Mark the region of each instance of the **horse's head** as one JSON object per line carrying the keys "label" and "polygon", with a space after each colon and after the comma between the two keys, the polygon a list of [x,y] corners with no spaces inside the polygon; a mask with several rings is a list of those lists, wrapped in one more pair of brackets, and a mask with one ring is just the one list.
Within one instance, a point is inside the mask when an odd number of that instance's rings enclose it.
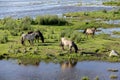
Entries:
{"label": "horse's head", "polygon": [[87,29],[88,28],[84,29],[83,34],[85,34]]}
{"label": "horse's head", "polygon": [[26,36],[26,34],[22,34],[21,39],[21,44],[24,45],[24,40]]}

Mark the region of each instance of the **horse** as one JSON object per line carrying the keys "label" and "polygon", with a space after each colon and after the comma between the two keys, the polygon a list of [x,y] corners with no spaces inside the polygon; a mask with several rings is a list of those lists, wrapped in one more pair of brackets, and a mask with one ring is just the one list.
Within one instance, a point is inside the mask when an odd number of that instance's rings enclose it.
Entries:
{"label": "horse", "polygon": [[21,44],[24,45],[25,40],[28,40],[30,44],[31,45],[32,45],[36,35],[38,35],[38,33],[34,32],[30,34],[26,33],[28,34],[22,34],[21,39]]}
{"label": "horse", "polygon": [[[44,37],[42,33],[38,30],[34,32],[38,33],[37,34],[35,37],[36,40],[38,40],[38,43],[40,38],[43,44],[44,42]],[[34,33],[33,32],[33,31],[29,31],[28,34]]]}
{"label": "horse", "polygon": [[62,50],[64,50],[64,46],[68,46],[71,53],[72,50],[72,48],[73,46],[76,54],[78,50],[78,48],[77,46],[73,41],[69,40],[65,39],[67,38],[62,37],[61,40],[60,45],[62,48]]}
{"label": "horse", "polygon": [[88,37],[88,35],[92,35],[93,39],[95,34],[96,28],[87,28],[82,32],[87,35],[87,39]]}

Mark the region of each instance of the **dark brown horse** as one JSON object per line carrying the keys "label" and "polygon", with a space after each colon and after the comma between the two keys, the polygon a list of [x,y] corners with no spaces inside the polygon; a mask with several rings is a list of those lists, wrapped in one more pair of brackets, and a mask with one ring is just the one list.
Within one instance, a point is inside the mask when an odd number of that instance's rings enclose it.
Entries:
{"label": "dark brown horse", "polygon": [[88,37],[88,35],[92,35],[93,39],[95,34],[96,28],[87,28],[82,32],[87,35],[87,39]]}

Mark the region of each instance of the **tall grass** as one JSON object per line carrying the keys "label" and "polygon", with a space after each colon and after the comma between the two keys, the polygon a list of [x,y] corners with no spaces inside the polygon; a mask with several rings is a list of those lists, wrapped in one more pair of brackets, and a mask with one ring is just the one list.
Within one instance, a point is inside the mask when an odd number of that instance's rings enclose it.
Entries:
{"label": "tall grass", "polygon": [[0,43],[4,44],[4,43],[8,42],[8,36],[7,35],[3,35],[1,39],[0,38]]}
{"label": "tall grass", "polygon": [[47,15],[43,16],[37,16],[35,20],[36,23],[42,25],[66,25],[67,23],[67,21],[63,18],[59,18],[58,16],[54,15]]}

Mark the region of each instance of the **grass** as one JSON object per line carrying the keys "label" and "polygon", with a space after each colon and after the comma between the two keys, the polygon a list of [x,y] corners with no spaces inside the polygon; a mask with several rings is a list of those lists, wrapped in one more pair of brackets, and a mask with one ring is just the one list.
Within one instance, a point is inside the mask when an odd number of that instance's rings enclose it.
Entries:
{"label": "grass", "polygon": [[[24,23],[21,22],[24,21],[28,20],[32,21],[28,17],[24,19],[10,19],[7,24],[7,21],[5,24],[6,19],[1,20],[0,23],[0,41],[3,37],[3,36],[7,34],[8,35],[8,39],[7,42],[1,43],[0,46],[0,56],[1,56],[5,57],[0,59],[9,59],[7,58],[19,59],[19,63],[21,64],[23,63],[25,64],[30,63],[34,64],[37,63],[42,60],[47,61],[59,62],[70,59],[77,59],[78,61],[89,60],[98,60],[105,61],[118,62],[120,61],[119,57],[108,57],[111,50],[116,50],[119,54],[120,56],[120,50],[118,46],[120,46],[120,39],[118,38],[112,38],[108,35],[104,34],[95,35],[95,36],[94,40],[90,35],[87,39],[86,35],[82,34],[83,33],[78,31],[81,29],[84,29],[88,27],[101,27],[102,24],[102,27],[113,27],[117,26],[115,24],[111,26],[108,24],[99,23],[99,21],[97,21],[91,20],[86,22],[85,20],[90,18],[88,16],[94,13],[95,13],[100,16],[101,17],[99,14],[103,13],[98,11],[99,15],[97,12],[89,12],[89,15],[81,13],[77,13],[77,15],[85,15],[86,19],[84,20],[77,19],[73,17],[73,18],[70,19],[66,18],[66,21],[70,24],[64,25],[45,25],[29,23],[28,21],[28,28],[30,24],[30,28],[25,29],[24,26],[23,27],[19,27],[19,24],[23,25]],[[25,42],[26,46],[21,45],[20,41],[21,33],[23,32],[25,33],[31,30],[40,30],[43,34],[45,39],[45,43],[39,42],[41,43],[34,43],[34,46],[31,46],[27,41]],[[68,49],[67,46],[65,52],[64,50],[63,52],[60,46],[59,47],[60,41],[60,39],[62,36],[66,37],[74,41],[77,45],[79,49],[79,51],[77,54],[73,52],[70,54]],[[17,24],[17,27],[13,27],[14,29],[11,28],[11,27],[7,29],[6,26],[9,27],[8,23],[12,23],[11,22],[10,20],[11,20]],[[113,12],[108,12],[108,16],[109,15]],[[69,14],[74,15],[74,13],[71,13]],[[82,53],[88,53],[86,54],[80,54]],[[32,61],[33,59],[35,62],[35,63]],[[12,22],[13,26],[15,25]],[[95,17],[94,18],[95,20]],[[92,53],[94,54],[91,54]]]}
{"label": "grass", "polygon": [[116,75],[110,75],[110,79],[117,79],[119,77]]}
{"label": "grass", "polygon": [[104,9],[105,10],[98,11],[94,11],[90,12],[92,11],[86,12],[81,12],[67,13],[63,15],[67,17],[70,18],[68,17],[73,17],[75,19],[76,18],[81,20],[82,18],[82,20],[86,18],[87,20],[94,19],[103,19],[104,20],[113,19],[111,20],[115,19],[119,19],[120,17],[119,12],[120,14],[120,10],[118,10],[108,11]]}
{"label": "grass", "polygon": [[103,5],[112,6],[120,6],[120,1],[110,1],[106,2],[103,2]]}
{"label": "grass", "polygon": [[113,34],[120,35],[120,32],[116,31],[114,31]]}

